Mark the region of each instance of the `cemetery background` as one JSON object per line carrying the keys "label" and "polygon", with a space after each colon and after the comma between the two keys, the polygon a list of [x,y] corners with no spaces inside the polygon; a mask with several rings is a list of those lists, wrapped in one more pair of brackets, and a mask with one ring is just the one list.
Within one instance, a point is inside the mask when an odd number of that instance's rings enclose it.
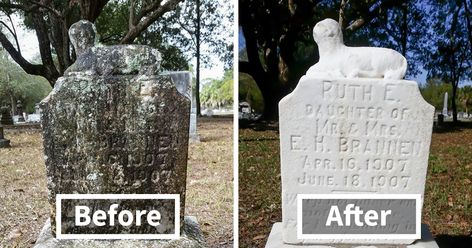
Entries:
{"label": "cemetery background", "polygon": [[[174,0],[159,4],[148,1],[133,1],[134,9],[122,1],[103,0],[74,2],[69,5],[62,2],[49,2],[42,6],[34,1],[11,4],[0,3],[0,17],[3,27],[0,31],[0,42],[2,47],[0,87],[0,105],[9,105],[16,114],[14,102],[21,99],[26,113],[35,112],[34,105],[48,94],[55,81],[75,59],[75,54],[67,44],[70,40],[54,38],[67,36],[67,27],[79,19],[85,19],[94,22],[101,37],[100,41],[106,45],[131,43],[148,45],[157,48],[163,56],[161,67],[164,71],[195,70],[194,92],[204,97],[201,105],[210,110],[214,108],[218,117],[198,119],[199,142],[189,144],[186,214],[196,215],[210,247],[232,247],[232,235],[232,120],[225,109],[232,105],[232,28],[232,4],[225,1],[189,0]],[[47,201],[46,181],[41,139],[37,124],[34,130],[15,125],[6,127],[6,138],[10,139],[12,147],[0,150],[0,174],[5,175],[0,182],[0,247],[27,247],[33,245],[42,226],[49,215]],[[214,72],[226,70],[226,76],[200,83],[201,72],[218,77]],[[28,38],[20,34],[20,28],[34,33]],[[36,48],[32,39],[41,41]],[[210,198],[207,189],[213,189]],[[33,55],[28,52],[33,46]]]}
{"label": "cemetery background", "polygon": [[422,222],[429,225],[440,247],[472,247],[472,123],[465,113],[469,113],[471,105],[470,83],[472,58],[471,16],[470,1],[434,1],[426,0],[404,1],[353,1],[273,2],[263,5],[258,2],[242,0],[240,5],[239,76],[239,101],[248,102],[253,110],[263,114],[262,119],[255,121],[240,120],[239,141],[239,227],[240,247],[264,247],[272,225],[281,221],[281,185],[277,104],[280,99],[292,91],[301,77],[309,67],[318,61],[318,50],[312,36],[312,28],[319,21],[329,17],[341,21],[346,44],[350,46],[370,46],[391,48],[403,54],[408,60],[407,78],[418,82],[423,96],[440,113],[443,108],[444,93],[448,91],[448,114],[445,125],[435,129],[432,137]]}

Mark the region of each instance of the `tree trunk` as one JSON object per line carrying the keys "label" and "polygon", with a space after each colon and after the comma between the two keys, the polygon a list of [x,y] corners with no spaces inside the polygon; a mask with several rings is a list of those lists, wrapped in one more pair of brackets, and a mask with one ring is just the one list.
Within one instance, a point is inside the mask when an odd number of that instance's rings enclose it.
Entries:
{"label": "tree trunk", "polygon": [[195,89],[196,101],[196,106],[197,116],[201,116],[200,99],[200,32],[200,4],[200,0],[196,0],[196,8],[197,16],[196,23],[197,21],[196,36],[196,60],[197,58],[196,65],[196,85]]}
{"label": "tree trunk", "polygon": [[16,102],[14,98],[12,92],[10,95],[11,110],[11,114],[12,116],[15,115],[16,111]]}
{"label": "tree trunk", "polygon": [[277,94],[277,92],[272,90],[264,90],[266,91],[261,91],[264,99],[264,106],[263,119],[268,120],[277,120],[278,118],[278,104],[281,99],[280,94]]}
{"label": "tree trunk", "polygon": [[402,54],[405,58],[406,56],[407,49],[408,33],[408,3],[404,3],[403,7],[402,26],[401,44],[402,46]]}
{"label": "tree trunk", "polygon": [[452,85],[452,95],[451,99],[452,103],[453,119],[453,123],[457,123],[458,122],[457,115],[456,97],[457,94],[458,80],[455,80]]}

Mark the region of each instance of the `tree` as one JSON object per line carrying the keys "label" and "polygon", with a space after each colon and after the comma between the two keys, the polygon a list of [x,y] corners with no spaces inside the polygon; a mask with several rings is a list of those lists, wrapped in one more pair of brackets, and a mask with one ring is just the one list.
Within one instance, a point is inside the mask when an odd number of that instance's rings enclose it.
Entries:
{"label": "tree", "polygon": [[[97,31],[100,35],[100,42],[107,44],[116,44],[120,42],[121,38],[125,36],[128,31],[128,22],[129,8],[128,6],[117,1],[110,1],[105,7],[95,23]],[[188,70],[189,66],[188,60],[177,46],[167,43],[164,38],[158,27],[158,23],[156,22],[143,31],[140,36],[135,39],[135,43],[144,45],[148,45],[158,49],[162,57],[161,67],[165,70],[171,71]]]}
{"label": "tree", "polygon": [[[110,0],[74,0],[64,1],[42,0],[14,0],[0,2],[0,10],[10,21],[10,25],[4,22],[0,22],[5,27],[0,30],[0,43],[10,55],[16,63],[20,65],[23,70],[29,74],[42,76],[46,78],[53,87],[56,80],[75,61],[75,55],[71,48],[68,33],[69,27],[78,20],[83,19],[94,22],[102,12],[103,9]],[[129,5],[128,24],[128,29],[126,34],[120,38],[120,44],[126,44],[131,43],[144,31],[152,24],[159,19],[166,13],[174,9],[181,0],[156,1],[144,0],[140,1],[134,0],[128,0]],[[11,16],[15,14],[22,17],[25,26],[34,30],[38,39],[42,64],[34,64],[25,59],[22,54],[19,46],[18,37],[14,28],[15,24],[11,20]],[[54,55],[57,56],[57,63],[53,60]],[[122,1],[118,1],[122,4],[125,5]]]}
{"label": "tree", "polygon": [[51,88],[47,81],[43,77],[29,75],[23,71],[20,67],[11,60],[2,48],[0,51],[0,100],[0,106],[9,105],[11,106],[11,111],[14,113],[16,109],[16,104],[17,100],[21,100],[25,110],[25,112],[32,112],[34,108],[34,104],[37,103],[46,96],[50,92]]}
{"label": "tree", "polygon": [[[429,78],[424,85],[420,86],[420,90],[423,97],[428,103],[435,107],[436,111],[440,111],[443,109],[444,101],[444,94],[447,92],[450,96],[452,92],[452,86],[449,84],[445,84],[441,79],[435,78]],[[448,105],[449,107],[450,98],[448,100]]]}
{"label": "tree", "polygon": [[219,80],[217,79],[212,80],[204,85],[201,92],[202,106],[209,108],[216,108],[231,107],[233,103],[233,70],[230,69],[225,72],[223,79]]}
{"label": "tree", "polygon": [[[173,13],[167,17],[165,21],[161,23],[161,29],[165,37],[175,42],[183,51],[187,51],[188,58],[196,58],[196,83],[195,90],[197,110],[197,114],[201,116],[200,105],[200,72],[201,66],[206,67],[211,65],[211,55],[220,57],[225,64],[226,69],[232,68],[232,41],[232,29],[227,27],[232,25],[233,12],[230,1],[223,1],[225,2],[210,0],[187,0],[179,5]],[[201,49],[205,46],[208,49]]]}
{"label": "tree", "polygon": [[432,22],[432,28],[428,35],[429,41],[429,49],[424,52],[423,59],[429,77],[437,77],[452,85],[451,104],[453,115],[453,122],[457,123],[457,105],[456,103],[459,84],[463,81],[471,78],[472,57],[470,52],[472,48],[469,38],[467,25],[463,20],[467,18],[466,9],[462,0],[455,1],[433,1],[430,3],[432,7],[430,14]]}
{"label": "tree", "polygon": [[248,102],[250,105],[252,109],[253,109],[258,113],[262,113],[264,109],[264,103],[262,95],[256,83],[252,78],[251,76],[245,73],[239,73],[239,89],[238,94],[239,102]]}
{"label": "tree", "polygon": [[[248,61],[239,61],[240,72],[248,73],[253,77],[261,91],[264,99],[264,118],[273,119],[277,117],[277,104],[280,99],[294,89],[299,79],[306,71],[312,65],[318,60],[318,52],[312,37],[312,28],[319,21],[329,17],[340,20],[345,34],[345,40],[348,45],[370,45],[368,35],[373,29],[370,25],[385,27],[385,22],[390,20],[386,18],[378,18],[388,10],[397,8],[402,9],[407,0],[394,0],[342,1],[322,1],[318,0],[306,1],[288,0],[284,1],[268,0],[263,1],[253,0],[240,0],[240,24],[245,41]],[[388,35],[383,39],[391,39]]]}

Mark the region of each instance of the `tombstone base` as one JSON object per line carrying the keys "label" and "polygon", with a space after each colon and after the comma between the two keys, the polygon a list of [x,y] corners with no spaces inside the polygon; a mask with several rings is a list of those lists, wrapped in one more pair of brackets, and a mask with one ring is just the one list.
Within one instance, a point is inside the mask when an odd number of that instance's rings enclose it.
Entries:
{"label": "tombstone base", "polygon": [[416,240],[413,244],[409,245],[368,245],[364,244],[360,245],[342,244],[338,245],[334,244],[318,245],[299,245],[285,244],[282,239],[282,230],[283,226],[281,222],[279,222],[274,224],[270,233],[269,237],[265,246],[265,248],[358,248],[408,248],[439,248],[430,231],[426,224],[422,224],[422,236],[421,240]]}
{"label": "tombstone base", "polygon": [[10,140],[6,139],[0,139],[0,148],[5,148],[10,147]]}
{"label": "tombstone base", "polygon": [[87,240],[83,239],[77,240],[59,240],[52,237],[50,220],[49,218],[42,229],[36,242],[33,248],[48,248],[59,247],[82,248],[96,248],[119,247],[148,248],[172,248],[176,247],[189,248],[205,248],[207,245],[199,225],[196,218],[192,216],[185,216],[184,223],[183,233],[179,239],[171,240]]}
{"label": "tombstone base", "polygon": [[198,143],[200,142],[200,138],[198,134],[191,134],[190,133],[189,138],[190,143]]}

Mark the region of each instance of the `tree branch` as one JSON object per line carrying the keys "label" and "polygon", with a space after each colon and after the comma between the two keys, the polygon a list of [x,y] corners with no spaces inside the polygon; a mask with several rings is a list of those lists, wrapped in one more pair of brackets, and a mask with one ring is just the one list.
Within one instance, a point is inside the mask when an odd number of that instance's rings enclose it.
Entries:
{"label": "tree branch", "polygon": [[6,27],[13,37],[16,43],[17,47],[17,51],[21,54],[21,52],[17,37],[15,32],[4,22],[0,20],[0,24],[1,24],[5,27]]}
{"label": "tree branch", "polygon": [[129,13],[129,22],[128,26],[130,31],[135,26],[137,22],[136,17],[136,0],[130,0]]}
{"label": "tree branch", "polygon": [[[43,8],[47,9],[50,13],[52,13],[58,17],[58,18],[63,19],[61,12],[53,8],[52,7],[42,3],[43,2],[38,2],[30,0],[28,2],[31,4],[36,5],[36,7]],[[35,8],[34,6],[31,10]],[[46,3],[50,3],[50,0],[49,2]]]}
{"label": "tree branch", "polygon": [[12,31],[13,30],[12,34],[15,40],[17,47],[19,53],[21,54],[21,50],[18,39],[17,33],[12,19],[10,14],[7,14],[9,20],[12,27]]}
{"label": "tree branch", "polygon": [[368,11],[366,15],[360,17],[356,20],[351,23],[346,29],[348,31],[354,31],[360,28],[371,21],[373,19],[377,16],[376,13],[385,8],[396,6],[401,6],[402,2],[404,1],[392,0],[381,0],[379,4],[373,9],[370,11]]}
{"label": "tree branch", "polygon": [[162,0],[155,0],[157,1],[153,1],[152,3],[145,6],[143,8],[138,15],[137,21],[138,20],[139,22],[142,18],[156,9],[161,5]]}
{"label": "tree branch", "polygon": [[43,65],[33,64],[29,62],[15,49],[13,45],[8,39],[4,33],[0,31],[0,42],[3,48],[8,52],[15,62],[19,64],[23,69],[25,72],[29,74],[42,76],[47,78],[45,73],[47,69]]}
{"label": "tree branch", "polygon": [[339,23],[341,27],[341,29],[344,29],[345,25],[345,10],[346,6],[349,2],[349,0],[341,0],[341,2],[339,12]]}
{"label": "tree branch", "polygon": [[[159,18],[167,12],[175,8],[182,0],[168,0],[164,5],[160,5],[155,9],[154,9],[150,15],[145,18],[141,18],[139,22],[131,29],[128,32],[122,39],[120,42],[122,44],[130,43],[143,31]],[[154,7],[157,4],[153,4]]]}

